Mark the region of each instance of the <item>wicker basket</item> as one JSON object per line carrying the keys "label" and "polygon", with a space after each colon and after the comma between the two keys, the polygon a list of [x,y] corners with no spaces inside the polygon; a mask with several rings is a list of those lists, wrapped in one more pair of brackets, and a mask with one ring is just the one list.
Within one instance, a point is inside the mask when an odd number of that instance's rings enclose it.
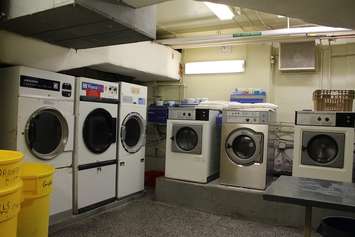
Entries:
{"label": "wicker basket", "polygon": [[352,111],[353,103],[355,92],[354,90],[317,90],[313,92],[314,110],[317,111]]}

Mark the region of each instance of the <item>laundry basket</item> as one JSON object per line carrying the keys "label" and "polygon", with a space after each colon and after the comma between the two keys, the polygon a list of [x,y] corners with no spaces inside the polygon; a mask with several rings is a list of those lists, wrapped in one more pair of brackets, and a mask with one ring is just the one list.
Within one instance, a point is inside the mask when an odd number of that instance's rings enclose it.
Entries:
{"label": "laundry basket", "polygon": [[313,92],[314,110],[317,111],[352,111],[353,106],[353,102],[355,94],[355,90],[317,90]]}
{"label": "laundry basket", "polygon": [[52,177],[55,171],[54,167],[44,164],[28,163],[23,165],[21,173],[21,177],[24,183],[23,190],[24,201],[21,205],[21,209],[19,214],[18,233],[18,237],[48,237],[49,213],[50,199],[50,195],[52,191]]}

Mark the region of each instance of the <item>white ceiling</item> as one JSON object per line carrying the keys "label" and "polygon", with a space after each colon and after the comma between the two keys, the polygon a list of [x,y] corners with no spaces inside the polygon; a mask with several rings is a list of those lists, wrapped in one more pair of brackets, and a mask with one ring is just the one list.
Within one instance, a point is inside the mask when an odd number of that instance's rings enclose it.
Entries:
{"label": "white ceiling", "polygon": [[[175,0],[162,3],[157,6],[158,12],[157,20],[158,28],[158,38],[164,38],[182,36],[189,36],[215,34],[222,34],[247,31],[256,31],[269,30],[283,28],[287,26],[287,18],[278,18],[276,15],[264,13],[258,11],[246,9],[232,8],[236,11],[240,9],[241,15],[232,20],[220,21],[203,2],[188,0]],[[295,19],[290,19],[291,26],[301,26],[310,25],[303,21]]]}
{"label": "white ceiling", "polygon": [[[208,0],[213,2],[224,3],[233,6],[237,6],[280,15],[284,15],[295,18],[301,19],[307,22],[322,25],[355,29],[355,16],[354,12],[355,6],[355,0]],[[146,6],[151,4],[163,2],[165,0],[122,0],[131,6],[138,7]],[[169,13],[174,14],[174,9],[171,9]],[[197,0],[200,1],[204,0]]]}

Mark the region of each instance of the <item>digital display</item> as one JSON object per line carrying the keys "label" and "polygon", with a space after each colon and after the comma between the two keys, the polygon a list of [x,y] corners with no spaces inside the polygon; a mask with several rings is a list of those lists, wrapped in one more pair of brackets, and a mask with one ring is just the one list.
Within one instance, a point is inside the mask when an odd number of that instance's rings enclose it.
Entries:
{"label": "digital display", "polygon": [[55,91],[60,91],[60,82],[51,80],[38,78],[27,76],[21,76],[20,79],[20,87],[24,87],[31,88],[46,90]]}

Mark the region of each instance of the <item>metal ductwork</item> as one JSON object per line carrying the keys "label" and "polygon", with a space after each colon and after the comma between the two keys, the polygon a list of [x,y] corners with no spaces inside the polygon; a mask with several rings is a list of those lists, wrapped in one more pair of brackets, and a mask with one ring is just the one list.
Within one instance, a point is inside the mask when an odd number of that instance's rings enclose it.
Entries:
{"label": "metal ductwork", "polygon": [[150,6],[137,9],[133,8],[114,0],[55,0],[51,1],[45,0],[1,0],[0,28],[23,35],[39,39],[54,44],[70,48],[80,49],[137,42],[142,41],[151,40],[156,38],[156,11],[155,6]]}
{"label": "metal ductwork", "polygon": [[[321,25],[346,28],[355,29],[355,13],[354,15],[355,4],[355,0],[343,0],[339,1],[329,0],[255,0],[208,0],[208,1],[217,3],[226,4],[232,6],[237,6],[242,8],[246,8],[274,14],[287,16],[289,17],[301,19],[307,22]],[[170,0],[121,0],[128,5],[137,8],[167,1]],[[206,1],[204,0],[196,0],[199,1]]]}

